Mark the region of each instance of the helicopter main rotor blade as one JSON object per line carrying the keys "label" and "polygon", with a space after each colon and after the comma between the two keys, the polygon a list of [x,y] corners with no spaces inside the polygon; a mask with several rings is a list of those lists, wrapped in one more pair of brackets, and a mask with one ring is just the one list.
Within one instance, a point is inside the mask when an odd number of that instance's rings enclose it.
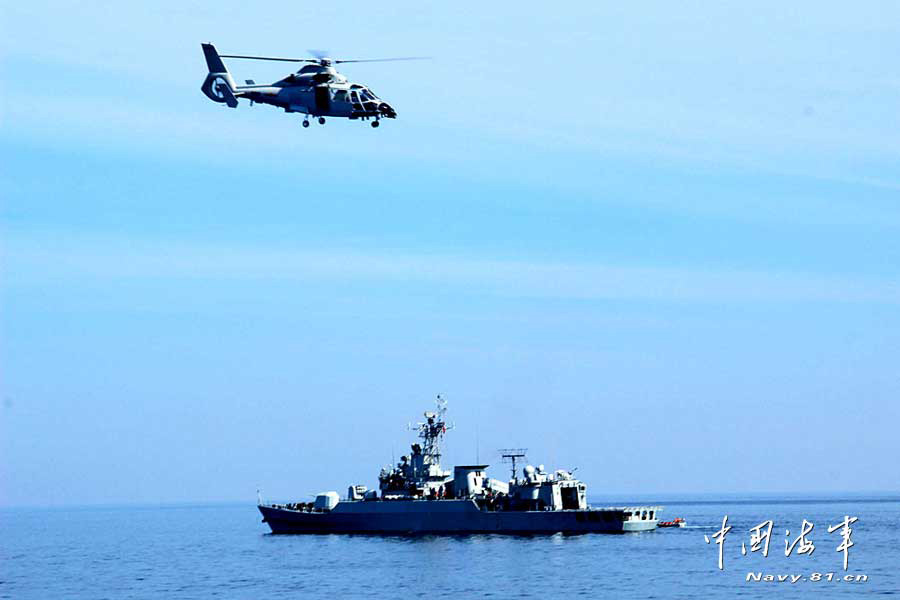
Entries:
{"label": "helicopter main rotor blade", "polygon": [[376,62],[402,61],[417,60],[428,60],[432,57],[419,56],[414,57],[400,57],[388,58],[366,59],[341,59],[333,60],[334,63],[353,63]]}
{"label": "helicopter main rotor blade", "polygon": [[236,55],[219,55],[223,58],[234,58],[241,59],[262,60],[288,62],[307,62],[318,63],[320,60],[312,59],[302,59],[288,58],[270,57],[258,56]]}

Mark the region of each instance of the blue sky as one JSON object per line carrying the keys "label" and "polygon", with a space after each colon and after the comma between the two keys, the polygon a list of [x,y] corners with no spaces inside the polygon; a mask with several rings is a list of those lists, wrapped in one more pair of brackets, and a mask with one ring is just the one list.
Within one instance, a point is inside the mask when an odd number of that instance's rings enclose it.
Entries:
{"label": "blue sky", "polygon": [[[3,8],[0,245],[0,503],[11,505],[254,499],[258,485],[271,498],[290,498],[375,479],[378,468],[412,441],[404,428],[442,392],[458,427],[447,440],[448,463],[481,459],[497,463],[493,448],[526,445],[535,463],[578,468],[594,495],[897,490],[898,357],[900,353],[900,140],[898,130],[900,10],[894,3],[706,3],[574,4],[563,11],[501,3],[436,7],[396,2],[373,13],[362,2],[334,5],[214,3],[198,8],[163,2],[145,6],[35,2]],[[428,62],[347,65],[343,73],[370,86],[400,113],[380,129],[338,120],[303,130],[299,118],[267,107],[228,109],[209,102],[198,89],[206,73],[199,42],[212,41],[224,52],[301,56],[312,47],[345,57],[430,55]],[[274,79],[285,74],[283,65],[231,61],[235,78]]]}

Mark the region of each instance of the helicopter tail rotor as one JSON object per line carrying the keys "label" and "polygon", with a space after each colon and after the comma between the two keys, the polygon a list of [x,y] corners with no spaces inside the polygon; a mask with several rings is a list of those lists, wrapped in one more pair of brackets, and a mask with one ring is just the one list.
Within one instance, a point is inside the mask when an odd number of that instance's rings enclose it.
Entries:
{"label": "helicopter tail rotor", "polygon": [[224,103],[231,108],[238,107],[238,101],[234,93],[235,83],[216,50],[212,44],[204,43],[202,47],[209,72],[200,90],[209,98],[215,102]]}

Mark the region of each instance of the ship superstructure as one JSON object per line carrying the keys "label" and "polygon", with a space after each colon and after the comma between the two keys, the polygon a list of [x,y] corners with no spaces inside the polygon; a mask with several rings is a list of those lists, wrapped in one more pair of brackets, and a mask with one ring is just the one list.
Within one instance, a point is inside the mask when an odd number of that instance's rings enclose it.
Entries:
{"label": "ship superstructure", "polygon": [[450,476],[450,472],[443,470],[440,463],[441,455],[440,444],[444,435],[454,426],[445,421],[446,401],[439,395],[436,400],[436,411],[428,411],[424,413],[425,421],[409,428],[416,430],[422,442],[412,444],[410,456],[404,455],[396,466],[383,468],[379,476],[379,487],[383,498],[391,499],[443,496],[445,485]]}
{"label": "ship superstructure", "polygon": [[525,457],[523,450],[503,451],[514,465],[509,481],[492,480],[487,473],[488,465],[457,465],[452,472],[441,467],[441,441],[452,425],[446,422],[446,402],[438,395],[436,410],[423,413],[425,420],[411,427],[422,441],[411,444],[411,454],[402,456],[395,465],[381,468],[378,490],[369,490],[365,485],[350,485],[345,500],[334,491],[317,494],[314,502],[278,504],[260,503],[258,507],[273,533],[545,533],[634,532],[656,529],[660,508],[656,506],[593,508],[587,503],[587,486],[567,470],[546,471],[543,465],[527,465],[518,473],[515,461]]}

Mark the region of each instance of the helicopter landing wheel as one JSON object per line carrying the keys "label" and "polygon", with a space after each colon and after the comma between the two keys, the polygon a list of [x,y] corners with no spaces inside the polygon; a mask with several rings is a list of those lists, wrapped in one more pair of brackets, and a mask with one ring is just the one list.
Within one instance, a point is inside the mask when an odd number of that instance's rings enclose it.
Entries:
{"label": "helicopter landing wheel", "polygon": [[318,118],[318,122],[320,125],[324,125],[326,121],[324,117],[320,117]]}
{"label": "helicopter landing wheel", "polygon": [[378,120],[376,120],[371,123],[371,125],[374,129],[375,128],[379,127],[380,124]]}
{"label": "helicopter landing wheel", "polygon": [[302,123],[302,124],[304,128],[308,128],[310,124],[308,120],[304,120]]}

